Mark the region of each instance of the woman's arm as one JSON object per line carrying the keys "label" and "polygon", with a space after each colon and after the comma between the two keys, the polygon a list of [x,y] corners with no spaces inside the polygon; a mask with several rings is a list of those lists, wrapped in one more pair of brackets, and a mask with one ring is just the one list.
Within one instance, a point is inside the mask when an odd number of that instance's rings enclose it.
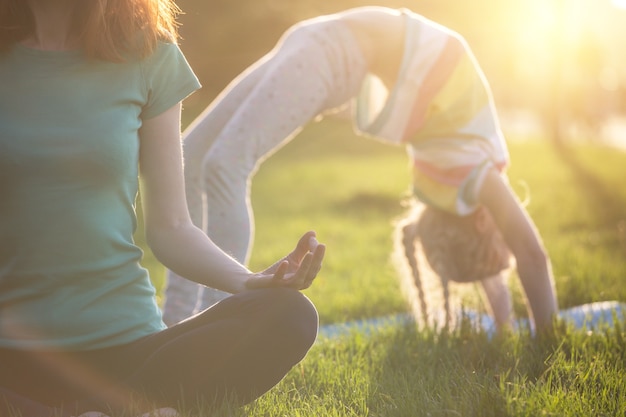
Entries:
{"label": "woman's arm", "polygon": [[145,121],[140,131],[140,162],[141,193],[147,242],[158,260],[171,270],[188,279],[232,293],[237,293],[249,288],[273,286],[287,286],[302,290],[310,285],[320,268],[324,253],[324,245],[318,244],[313,232],[306,233],[292,252],[267,270],[260,273],[253,273],[220,249],[198,228],[191,221],[186,203],[180,135],[180,119],[181,107],[180,103],[160,115]]}
{"label": "woman's arm", "polygon": [[537,330],[542,331],[550,328],[554,317],[558,310],[555,293],[551,268],[549,259],[543,247],[539,234],[530,217],[526,212],[502,176],[494,169],[487,174],[479,193],[479,202],[488,209],[516,260],[517,268]]}

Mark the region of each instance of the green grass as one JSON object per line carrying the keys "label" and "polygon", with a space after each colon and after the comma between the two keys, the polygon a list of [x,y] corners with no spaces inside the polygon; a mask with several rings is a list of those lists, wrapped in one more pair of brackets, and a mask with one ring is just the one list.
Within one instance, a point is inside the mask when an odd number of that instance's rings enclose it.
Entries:
{"label": "green grass", "polygon": [[[387,326],[366,334],[355,332],[332,339],[320,338],[303,362],[267,395],[240,410],[226,405],[220,410],[204,410],[204,416],[331,417],[336,416],[407,417],[430,416],[626,416],[626,325],[622,323],[592,333],[561,326],[546,340],[533,340],[524,332],[490,340],[484,333],[464,327],[453,332],[418,331],[412,326]],[[253,183],[253,202],[256,212],[256,244],[250,268],[261,269],[289,251],[302,232],[313,228],[328,247],[325,265],[316,282],[306,293],[319,309],[322,324],[402,313],[408,311],[390,258],[392,221],[403,212],[400,202],[409,187],[408,164],[403,150],[353,136],[349,127],[326,121],[308,127],[298,138],[264,164]],[[593,145],[578,145],[565,149],[556,149],[541,137],[526,141],[511,141],[510,179],[540,230],[553,263],[559,303],[562,308],[603,300],[626,301],[626,208],[626,154]],[[516,312],[525,313],[517,278],[511,280],[516,296]],[[148,255],[146,263],[158,281],[162,279],[162,269]]]}
{"label": "green grass", "polygon": [[321,277],[307,293],[317,304],[322,302],[325,307],[320,309],[321,322],[328,323],[387,314],[406,310],[405,303],[398,289],[395,273],[389,261],[391,242],[391,221],[403,212],[400,202],[408,189],[410,179],[407,159],[403,149],[385,146],[371,140],[349,141],[353,134],[348,127],[340,125],[329,129],[328,124],[314,124],[302,135],[262,166],[253,183],[252,196],[256,219],[256,243],[251,262],[251,268],[260,269],[288,251],[301,233],[309,229],[316,229],[319,239],[327,245],[327,255]]}
{"label": "green grass", "polygon": [[[449,334],[433,331],[417,331],[414,327],[389,326],[364,335],[356,332],[333,339],[320,339],[304,361],[267,395],[241,410],[217,411],[215,415],[292,416],[613,416],[626,414],[625,324],[593,333],[560,327],[553,338],[536,342],[524,332],[489,341],[485,334],[465,328]],[[253,183],[253,200],[257,220],[256,244],[251,263],[253,270],[264,267],[289,250],[301,232],[313,228],[328,248],[324,269],[314,286],[305,292],[318,305],[322,324],[399,313],[408,310],[390,260],[392,221],[404,211],[399,203],[410,185],[405,151],[353,136],[348,127],[325,122],[309,126],[298,138],[264,164]],[[537,224],[552,259],[560,306],[564,308],[600,300],[626,300],[626,188],[623,184],[626,154],[588,144],[557,150],[544,140],[512,141],[512,165],[509,171],[511,183],[522,199],[528,200],[527,208]],[[525,313],[518,281],[513,279],[517,312]]]}

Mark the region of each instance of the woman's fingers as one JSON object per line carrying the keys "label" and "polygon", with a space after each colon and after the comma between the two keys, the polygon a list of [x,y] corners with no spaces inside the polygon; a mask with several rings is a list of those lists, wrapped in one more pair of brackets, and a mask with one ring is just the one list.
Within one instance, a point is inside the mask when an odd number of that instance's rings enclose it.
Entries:
{"label": "woman's fingers", "polygon": [[320,245],[318,244],[313,253],[313,257],[310,268],[304,283],[304,288],[310,287],[313,281],[317,276],[322,266],[322,262],[325,255],[325,245]]}
{"label": "woman's fingers", "polygon": [[291,286],[296,287],[299,289],[304,289],[309,287],[321,269],[322,261],[325,254],[325,245],[317,244],[315,250],[312,252],[307,252],[304,256],[297,271],[294,272],[290,277],[284,280]]}
{"label": "woman's fingers", "polygon": [[289,261],[284,260],[280,262],[280,263],[274,274],[274,279],[277,280],[282,280],[285,278],[285,274],[287,273],[289,265]]}
{"label": "woman's fingers", "polygon": [[313,235],[309,237],[308,242],[309,247],[309,251],[314,252],[317,248],[319,245],[319,243],[315,235]]}
{"label": "woman's fingers", "polygon": [[299,290],[309,288],[321,269],[323,259],[325,255],[325,245],[318,243],[315,232],[309,231],[300,238],[296,247],[288,256],[271,267],[260,273],[254,275],[246,284],[249,289],[276,286],[285,286]]}
{"label": "woman's fingers", "polygon": [[309,231],[302,236],[299,240],[292,254],[296,258],[295,261],[299,263],[302,258],[309,252],[312,252],[318,244],[317,243],[316,236],[314,231]]}

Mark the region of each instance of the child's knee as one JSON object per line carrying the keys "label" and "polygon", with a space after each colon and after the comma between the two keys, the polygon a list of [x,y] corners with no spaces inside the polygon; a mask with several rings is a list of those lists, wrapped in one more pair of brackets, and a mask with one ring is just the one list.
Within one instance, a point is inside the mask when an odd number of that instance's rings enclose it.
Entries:
{"label": "child's knee", "polygon": [[221,188],[228,190],[244,186],[248,177],[248,170],[242,166],[240,158],[229,157],[228,155],[223,155],[218,152],[211,152],[202,160],[202,176],[203,184],[210,189],[217,188]]}

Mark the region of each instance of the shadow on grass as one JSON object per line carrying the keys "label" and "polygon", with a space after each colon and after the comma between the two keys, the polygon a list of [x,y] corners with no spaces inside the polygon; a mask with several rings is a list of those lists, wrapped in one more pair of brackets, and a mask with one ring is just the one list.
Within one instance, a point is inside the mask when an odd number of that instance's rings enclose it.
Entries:
{"label": "shadow on grass", "polygon": [[596,213],[594,220],[597,226],[612,229],[618,227],[626,221],[626,204],[615,191],[614,187],[612,187],[591,171],[586,164],[581,161],[574,148],[563,144],[554,144],[557,154],[571,171],[578,188],[581,192],[593,206],[593,212]]}
{"label": "shadow on grass", "polygon": [[334,206],[334,210],[340,213],[358,216],[369,214],[381,214],[387,216],[396,216],[403,212],[400,199],[394,196],[377,193],[363,192],[357,192],[346,199],[338,201]]}
{"label": "shadow on grass", "polygon": [[373,414],[387,417],[460,416],[504,417],[512,415],[509,394],[509,385],[533,384],[547,372],[546,359],[554,352],[555,344],[551,341],[539,343],[528,336],[512,336],[490,339],[486,332],[463,326],[456,330],[448,332],[443,330],[419,330],[410,324],[376,336],[372,343],[386,345],[387,356],[380,361],[382,366],[374,370],[369,396],[371,400],[369,407]]}

